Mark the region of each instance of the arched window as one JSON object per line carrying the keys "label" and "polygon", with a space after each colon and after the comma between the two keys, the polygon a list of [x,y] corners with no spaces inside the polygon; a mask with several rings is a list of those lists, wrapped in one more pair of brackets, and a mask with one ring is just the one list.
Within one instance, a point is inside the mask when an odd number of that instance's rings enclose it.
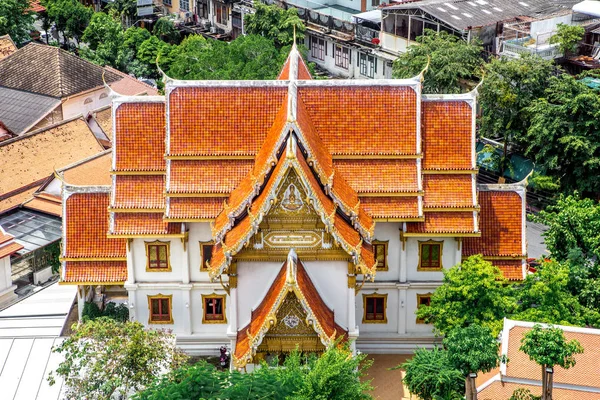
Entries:
{"label": "arched window", "polygon": [[108,94],[106,93],[102,93],[99,98],[100,100],[104,99],[108,97]]}
{"label": "arched window", "polygon": [[87,98],[86,100],[85,98],[84,105],[89,104],[93,102],[92,98]]}

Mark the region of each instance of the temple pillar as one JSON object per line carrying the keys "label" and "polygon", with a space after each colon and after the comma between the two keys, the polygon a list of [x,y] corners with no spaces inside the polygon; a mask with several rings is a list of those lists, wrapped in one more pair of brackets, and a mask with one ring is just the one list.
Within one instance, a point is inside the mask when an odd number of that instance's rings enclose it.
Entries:
{"label": "temple pillar", "polygon": [[189,259],[188,242],[187,237],[181,239],[182,243],[182,248],[183,252],[182,254],[181,277],[182,282],[185,286],[190,283],[190,271],[189,266],[190,264]]}
{"label": "temple pillar", "polygon": [[398,334],[406,334],[407,314],[407,309],[406,305],[407,295],[406,288],[398,288]]}
{"label": "temple pillar", "polygon": [[402,229],[400,232],[400,251],[399,258],[400,256],[399,265],[399,282],[404,283],[407,281],[407,248],[406,250],[407,244],[407,239],[404,237]]}
{"label": "temple pillar", "polygon": [[186,285],[181,285],[182,301],[182,309],[183,323],[182,325],[184,334],[188,335],[192,335],[192,325],[191,323],[192,317],[191,294],[192,284],[188,284]]}
{"label": "temple pillar", "polygon": [[129,238],[126,241],[126,257],[127,273],[127,277],[126,284],[135,284],[135,266],[133,253],[132,249],[133,239]]}

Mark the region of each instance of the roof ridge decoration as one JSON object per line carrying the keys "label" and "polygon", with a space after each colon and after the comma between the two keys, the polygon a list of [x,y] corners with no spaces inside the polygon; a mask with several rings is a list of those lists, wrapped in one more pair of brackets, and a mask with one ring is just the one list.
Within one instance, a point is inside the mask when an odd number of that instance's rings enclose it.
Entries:
{"label": "roof ridge decoration", "polygon": [[361,231],[355,232],[356,237],[350,237],[345,233],[339,230],[338,226],[346,224],[350,230],[357,231],[356,227],[346,221],[337,213],[338,203],[334,201],[322,189],[297,145],[295,135],[288,133],[285,149],[276,166],[260,190],[260,194],[255,200],[248,202],[246,214],[239,221],[230,214],[226,225],[219,231],[213,230],[213,239],[215,243],[215,250],[208,266],[210,278],[214,280],[219,275],[229,266],[233,258],[249,241],[253,235],[257,233],[260,223],[270,210],[277,202],[277,194],[281,184],[289,170],[293,169],[300,179],[307,192],[307,200],[319,216],[330,234],[352,258],[353,262],[361,272],[374,278],[376,264],[372,254],[372,249],[370,245],[371,236],[363,236]]}
{"label": "roof ridge decoration", "polygon": [[[252,311],[251,321],[238,331],[238,337],[233,355],[233,363],[236,368],[244,368],[246,364],[251,362],[259,347],[269,330],[277,325],[277,312],[289,293],[293,293],[297,298],[306,314],[305,323],[314,329],[323,345],[328,348],[334,345],[337,335],[347,333],[333,320],[331,326],[325,326],[316,313],[311,306],[310,302],[319,307],[324,307],[330,314],[335,313],[324,302],[321,297],[311,298],[303,293],[307,290],[318,293],[301,262],[292,248],[270,288],[258,307]],[[254,316],[255,311],[260,309],[266,307],[267,314]],[[257,332],[251,332],[253,319],[259,323]],[[274,295],[274,299],[268,298],[269,294]],[[279,290],[276,294],[275,291],[279,285]],[[283,285],[279,281],[284,280]],[[267,303],[272,300],[272,304]]]}

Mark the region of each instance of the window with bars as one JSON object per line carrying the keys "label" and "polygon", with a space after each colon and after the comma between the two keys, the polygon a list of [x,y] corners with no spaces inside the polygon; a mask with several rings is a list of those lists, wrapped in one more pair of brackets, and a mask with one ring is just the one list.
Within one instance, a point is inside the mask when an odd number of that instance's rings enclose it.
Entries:
{"label": "window with bars", "polygon": [[360,74],[367,77],[373,78],[377,72],[377,60],[374,56],[364,53],[360,53],[359,60]]}
{"label": "window with bars", "polygon": [[159,294],[155,296],[148,296],[149,308],[149,324],[169,324],[173,323],[172,312],[171,314],[172,302],[172,295],[167,296]]}
{"label": "window with bars", "polygon": [[324,60],[324,58],[327,52],[326,49],[326,44],[325,40],[314,36],[311,36],[311,57],[321,60]]}
{"label": "window with bars", "polygon": [[351,62],[351,53],[350,48],[341,46],[336,44],[335,46],[335,55],[334,53],[335,61],[336,66],[344,69],[348,69]]}
{"label": "window with bars", "polygon": [[203,323],[226,323],[225,306],[225,295],[207,295],[209,296],[202,295],[203,302],[204,308]]}
{"label": "window with bars", "polygon": [[215,2],[215,6],[216,22],[223,25],[227,25],[228,24],[229,16],[228,6],[223,3],[219,2]]}
{"label": "window with bars", "polygon": [[207,266],[207,262],[210,262],[212,255],[213,248],[214,244],[215,243],[211,241],[209,242],[200,242],[200,270],[202,271],[206,271],[208,270]]}
{"label": "window with bars", "polygon": [[189,2],[191,0],[180,0],[180,11],[186,11],[184,12],[190,11],[190,7]]}
{"label": "window with bars", "polygon": [[363,319],[363,323],[387,323],[386,309],[387,305],[387,294],[372,294],[370,295],[363,295],[364,310]]}
{"label": "window with bars", "polygon": [[197,3],[196,11],[198,15],[198,17],[203,18],[209,18],[209,9],[208,0],[198,0]]}
{"label": "window with bars", "polygon": [[[422,306],[429,306],[431,302],[431,294],[429,293],[427,294],[418,294],[417,297],[417,309],[421,307]],[[416,321],[417,324],[423,324],[426,322],[422,319],[417,318]]]}
{"label": "window with bars", "polygon": [[169,258],[169,243],[161,242],[153,242],[151,243],[146,243],[147,265],[147,271],[170,271],[171,269]]}
{"label": "window with bars", "polygon": [[426,242],[419,242],[419,263],[418,270],[442,270],[442,246],[443,242],[428,241]]}
{"label": "window with bars", "polygon": [[375,258],[377,262],[376,266],[377,270],[384,271],[388,270],[387,260],[388,246],[388,241],[373,241],[372,246],[373,244],[373,251]]}

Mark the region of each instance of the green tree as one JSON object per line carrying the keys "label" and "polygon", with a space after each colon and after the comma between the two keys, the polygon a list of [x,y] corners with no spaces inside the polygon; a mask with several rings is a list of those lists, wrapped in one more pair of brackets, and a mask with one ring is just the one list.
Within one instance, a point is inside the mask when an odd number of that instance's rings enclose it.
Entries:
{"label": "green tree", "polygon": [[369,383],[359,381],[370,364],[365,359],[364,355],[352,356],[347,347],[332,346],[320,357],[313,356],[303,357],[296,350],[287,356],[282,367],[277,367],[276,362],[271,365],[264,364],[250,373],[221,371],[203,361],[191,366],[181,368],[160,379],[152,386],[134,396],[136,400],[188,399],[205,399],[210,400],[225,399],[320,400],[332,399],[349,400],[368,400],[372,397],[364,392],[372,389]]}
{"label": "green tree", "polygon": [[407,52],[403,54],[393,63],[393,78],[411,78],[420,73],[430,60],[430,65],[424,77],[423,88],[423,93],[458,93],[463,92],[470,82],[480,79],[484,61],[481,55],[482,51],[482,45],[476,41],[469,43],[453,35],[443,31],[438,33],[427,29],[424,35],[417,38],[418,45],[409,46]]}
{"label": "green tree", "polygon": [[509,160],[507,156],[509,145],[517,152],[524,152],[527,142],[526,137],[530,122],[530,116],[525,109],[535,100],[543,96],[554,67],[552,62],[533,55],[524,55],[517,59],[507,58],[492,59],[485,67],[485,76],[479,91],[478,101],[481,108],[481,121],[480,134],[485,137],[503,140],[504,146],[503,155],[499,161],[499,173],[502,175],[507,167]]}
{"label": "green tree", "polygon": [[137,0],[114,0],[108,3],[107,8],[110,11],[115,11],[116,15],[120,16],[121,22],[123,26],[128,26],[137,16]]}
{"label": "green tree", "polygon": [[161,17],[155,24],[152,33],[160,39],[166,42],[173,44],[178,42],[180,37],[179,32],[176,28],[172,20],[166,17]]}
{"label": "green tree", "polygon": [[297,38],[303,40],[306,28],[299,16],[296,8],[283,9],[277,5],[267,5],[261,2],[255,2],[256,13],[252,14],[245,14],[244,21],[244,26],[247,34],[254,35],[260,35],[274,41],[277,47],[281,47],[293,44],[294,29],[295,29]]}
{"label": "green tree", "polygon": [[85,30],[89,24],[94,12],[91,7],[86,7],[77,0],[73,0],[69,8],[70,14],[66,23],[66,36],[74,39],[79,47],[81,39]]}
{"label": "green tree", "polygon": [[533,101],[526,111],[531,115],[531,124],[527,133],[528,145],[526,155],[531,156],[540,170],[546,175],[554,177],[559,183],[563,192],[570,193],[576,190],[581,193],[596,196],[600,191],[600,97],[591,89],[571,76],[564,74],[557,77],[551,77],[544,97]]}
{"label": "green tree", "polygon": [[535,274],[528,275],[524,281],[516,291],[516,295],[519,309],[513,318],[521,320],[561,324],[572,325],[585,325],[584,311],[575,296],[568,290],[569,278],[569,269],[568,264],[551,260],[543,262],[538,266]]}
{"label": "green tree", "polygon": [[64,360],[48,378],[51,385],[55,382],[54,374],[63,378],[67,389],[67,397],[71,399],[87,399],[108,400],[116,396],[127,396],[133,391],[138,391],[149,385],[163,372],[180,366],[187,358],[176,348],[174,335],[162,330],[146,330],[143,325],[137,322],[119,322],[110,318],[103,317],[73,326],[73,334],[52,350],[63,355]]}
{"label": "green tree", "polygon": [[119,51],[123,42],[124,32],[121,24],[114,14],[99,13],[94,13],[88,26],[85,30],[81,40],[89,44],[89,49],[85,49],[81,53],[82,57],[100,65],[109,65],[118,69],[124,69],[118,62],[119,58]]}
{"label": "green tree", "polygon": [[466,327],[473,324],[488,327],[495,337],[500,331],[503,324],[503,318],[515,310],[516,305],[510,289],[500,270],[489,262],[484,260],[480,255],[470,257],[454,267],[444,271],[443,284],[437,288],[432,296],[430,306],[421,306],[417,311],[417,317],[423,319],[428,323],[433,323],[437,334],[447,334],[455,328]]}
{"label": "green tree", "polygon": [[465,396],[467,400],[473,399],[477,399],[477,389],[474,374],[481,372],[486,373],[497,367],[501,361],[506,359],[498,355],[499,341],[493,337],[489,328],[476,325],[471,325],[465,328],[459,328],[452,331],[444,338],[443,342],[444,346],[448,353],[448,361],[453,367],[461,372],[465,382],[466,391]]}
{"label": "green tree", "polygon": [[403,382],[412,394],[423,400],[454,400],[461,399],[464,392],[464,377],[462,373],[452,365],[448,357],[448,351],[437,348],[430,350],[420,348],[416,350],[413,357],[409,360],[396,368],[401,368],[405,370],[405,375]]}
{"label": "green tree", "polygon": [[29,9],[30,5],[30,0],[2,0],[0,3],[0,35],[5,35],[7,34],[18,44],[22,43],[30,38],[29,33],[33,26],[34,18],[34,13]]}
{"label": "green tree", "polygon": [[581,26],[575,25],[568,25],[563,23],[559,23],[557,27],[557,33],[550,38],[549,42],[552,44],[557,44],[561,52],[565,55],[571,52],[575,52],[577,49],[578,43],[582,40],[585,33],[585,28]]}
{"label": "green tree", "polygon": [[[218,41],[209,41],[200,36],[189,36],[169,55],[173,58],[168,67],[169,76],[179,79],[222,80],[275,79],[289,52],[289,48],[284,48],[279,51],[269,39],[255,35],[241,36],[229,43]],[[164,63],[161,57],[160,63],[162,68]]]}
{"label": "green tree", "polygon": [[[172,62],[171,52],[175,52],[178,48],[159,39],[155,36],[151,36],[141,44],[137,52],[137,57],[129,68],[130,72],[139,77],[143,76],[155,79],[159,79],[160,77],[157,67],[157,59],[163,69],[167,70]],[[137,70],[133,68],[138,68]]]}
{"label": "green tree", "polygon": [[530,359],[542,367],[542,400],[552,399],[552,377],[553,373],[548,373],[548,368],[553,368],[557,365],[565,369],[568,369],[576,364],[575,355],[583,353],[583,348],[580,343],[576,340],[567,341],[561,329],[552,327],[544,328],[537,323],[533,328],[526,333],[521,341],[521,346],[519,350],[528,355]]}
{"label": "green tree", "polygon": [[139,50],[144,41],[152,37],[149,31],[143,28],[135,27],[130,27],[124,32],[122,45],[119,47],[118,54],[117,65],[124,67],[127,73],[132,73],[137,77],[148,77],[149,73],[148,69],[144,63],[139,58]]}

